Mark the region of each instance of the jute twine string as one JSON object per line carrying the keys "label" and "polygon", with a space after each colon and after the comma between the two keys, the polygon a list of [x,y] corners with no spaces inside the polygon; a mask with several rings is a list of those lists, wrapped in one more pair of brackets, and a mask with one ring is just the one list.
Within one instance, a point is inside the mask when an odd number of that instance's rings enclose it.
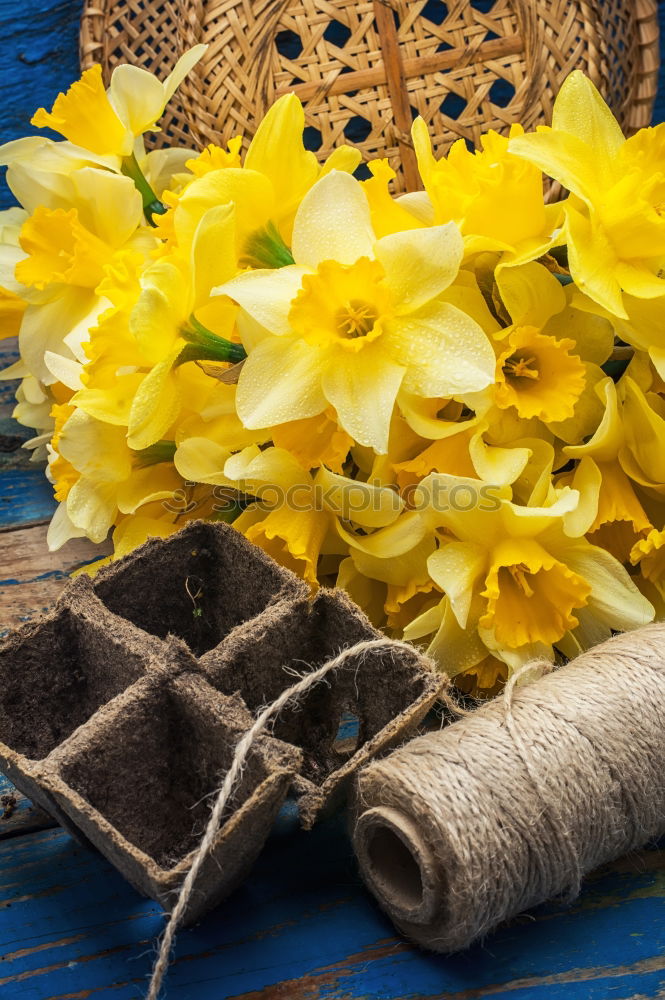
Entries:
{"label": "jute twine string", "polygon": [[380,761],[372,763],[359,775],[354,808],[354,842],[363,877],[396,924],[417,943],[442,953],[462,949],[506,919],[552,897],[575,898],[584,873],[665,833],[665,625],[657,624],[604,642],[560,669],[522,687],[517,676],[506,688],[505,694],[439,732],[419,737]]}
{"label": "jute twine string", "polygon": [[160,945],[158,956],[154,965],[146,1000],[157,1000],[167,971],[176,934],[186,911],[202,866],[214,842],[220,827],[225,808],[236,784],[240,777],[248,755],[256,739],[274,716],[278,715],[287,703],[298,698],[333,671],[342,667],[352,658],[358,663],[369,652],[384,648],[413,652],[413,645],[385,638],[362,641],[345,649],[316,669],[306,674],[296,683],[282,692],[279,697],[260,712],[252,726],[237,744],[232,762],[219,790],[205,831],[187,875],[182,884],[176,904],[169,917]]}

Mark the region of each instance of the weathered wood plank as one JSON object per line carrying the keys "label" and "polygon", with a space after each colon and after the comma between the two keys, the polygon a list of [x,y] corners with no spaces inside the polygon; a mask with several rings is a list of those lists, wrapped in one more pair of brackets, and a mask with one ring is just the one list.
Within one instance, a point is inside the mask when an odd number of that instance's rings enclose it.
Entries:
{"label": "weathered wood plank", "polygon": [[[27,3],[16,0],[4,0],[0,5],[0,37],[2,41],[2,63],[0,69],[2,84],[2,114],[0,118],[0,143],[28,134],[39,132],[29,124],[31,116],[40,105],[50,106],[59,91],[67,88],[79,74],[77,44],[78,26],[82,4],[80,0],[31,0]],[[15,203],[3,182],[0,186],[0,209]]]}
{"label": "weathered wood plank", "polygon": [[[16,422],[11,415],[15,405],[15,393],[18,381],[4,382],[0,383],[0,532],[33,524],[40,524],[50,520],[56,506],[51,486],[45,476],[44,465],[30,462],[30,453],[22,444],[34,435],[35,431]],[[5,369],[19,358],[15,340],[0,342],[0,369]]]}
{"label": "weathered wood plank", "polygon": [[0,840],[5,839],[56,826],[55,821],[42,810],[35,806],[18,791],[8,780],[4,775],[0,775]]}
{"label": "weathered wood plank", "polygon": [[[481,945],[451,959],[422,953],[399,938],[361,885],[341,819],[319,826],[310,835],[290,830],[274,833],[248,882],[197,927],[181,932],[168,983],[168,1000],[346,1000],[381,997],[385,1000],[473,1000],[486,996],[540,1000],[602,1000],[661,996],[665,985],[663,898],[665,894],[665,853],[649,851],[599,873],[588,882],[579,901],[571,907],[548,906],[501,929]],[[101,995],[119,1000],[140,1000],[149,971],[154,939],[162,925],[157,904],[141,899],[108,863],[74,843],[62,830],[53,830],[0,843],[0,995],[25,1000],[60,1000]]]}
{"label": "weathered wood plank", "polygon": [[33,525],[41,525],[50,520],[56,506],[53,497],[52,488],[46,479],[43,467],[35,466],[27,469],[9,469],[0,471],[0,532]]}
{"label": "weathered wood plank", "polygon": [[[69,542],[60,550],[54,553],[49,552],[46,543],[46,524],[34,527],[0,533],[0,635],[31,620],[51,607],[67,581],[72,570],[101,557],[109,551],[109,546],[97,546],[84,539],[76,539]],[[0,476],[0,490],[3,480]]]}

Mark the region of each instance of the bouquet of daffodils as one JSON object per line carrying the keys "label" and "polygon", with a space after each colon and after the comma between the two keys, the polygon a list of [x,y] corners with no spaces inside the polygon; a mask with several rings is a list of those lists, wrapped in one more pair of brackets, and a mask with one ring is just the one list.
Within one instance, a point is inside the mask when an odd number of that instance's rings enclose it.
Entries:
{"label": "bouquet of daffodils", "polygon": [[[200,46],[187,53],[164,82],[134,66],[118,67],[106,91],[97,65],[32,120],[65,136],[63,141],[34,136],[6,144],[0,152],[18,206],[0,215],[0,307],[3,337],[18,335],[21,359],[2,376],[21,379],[14,416],[37,432],[28,445],[47,465],[58,506],[48,533],[52,549],[79,535],[101,543],[111,532],[116,558],[152,536],[167,536],[192,518],[223,519],[311,584],[344,587],[380,629],[426,646],[441,668],[469,692],[494,692],[511,672],[533,657],[568,658],[618,630],[630,629],[663,615],[665,543],[665,123],[627,139],[589,79],[574,71],[558,95],[551,127],[487,134],[474,152],[461,141],[437,161],[421,118],[412,130],[424,191],[397,198],[389,192],[394,173],[385,159],[369,163],[369,180],[356,180],[359,152],[342,145],[322,165],[303,147],[304,110],[293,94],[276,101],[243,155],[240,136],[225,148],[145,150],[143,134],[153,130],[174,90],[202,53]],[[544,174],[571,193],[549,205],[543,195]]]}

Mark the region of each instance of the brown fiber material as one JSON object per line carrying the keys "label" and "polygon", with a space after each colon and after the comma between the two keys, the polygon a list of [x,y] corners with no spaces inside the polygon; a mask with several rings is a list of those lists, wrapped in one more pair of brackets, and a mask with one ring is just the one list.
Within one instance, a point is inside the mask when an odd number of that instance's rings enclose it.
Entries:
{"label": "brown fiber material", "polygon": [[365,160],[386,156],[398,173],[398,190],[412,190],[419,185],[409,133],[410,118],[420,113],[428,124],[436,153],[441,156],[458,137],[477,143],[482,132],[493,128],[505,133],[510,124],[519,120],[529,129],[550,121],[554,97],[571,69],[583,69],[599,87],[628,134],[649,124],[659,76],[657,0],[495,0],[491,5],[470,0],[244,0],[184,0],[176,5],[158,0],[85,0],[80,33],[81,67],[101,62],[107,82],[117,63],[129,61],[164,76],[187,47],[205,41],[210,48],[168,107],[157,141],[199,148],[211,142],[224,145],[232,135],[243,135],[246,147],[264,113],[278,95],[292,90],[301,97],[313,136],[320,135],[320,158],[345,140],[359,147]]}
{"label": "brown fiber material", "polygon": [[[354,658],[322,684],[281,712],[273,727],[275,736],[304,750],[303,766],[295,784],[302,824],[308,829],[324,813],[335,808],[343,797],[352,775],[375,755],[404,738],[405,733],[414,731],[442,690],[443,678],[423,668],[421,656],[414,647],[412,653],[387,649]],[[342,591],[321,590],[313,602],[306,598],[277,605],[269,616],[237,629],[229,641],[206,654],[200,661],[211,682],[222,692],[239,692],[252,711],[270,702],[293,683],[293,676],[284,671],[283,664],[292,664],[301,672],[306,666],[319,667],[346,647],[380,636],[361,611]],[[345,737],[345,732],[357,728],[357,735]]]}
{"label": "brown fiber material", "polygon": [[665,834],[665,625],[661,622],[609,640],[585,652],[564,667],[529,684],[518,686],[519,674],[510,679],[504,694],[441,731],[417,738],[384,759],[369,765],[358,777],[353,842],[364,879],[398,927],[421,946],[445,953],[465,948],[505,920],[552,897],[575,898],[584,874]]}
{"label": "brown fiber material", "polygon": [[[0,767],[28,797],[50,812],[78,838],[92,843],[140,890],[170,909],[207,823],[211,800],[257,710],[293,684],[294,674],[323,663],[340,650],[379,635],[342,592],[321,591],[312,603],[307,586],[228,526],[194,522],[167,540],[153,539],[91,580],[84,575],[69,583],[53,612],[0,643]],[[238,884],[257,855],[290,788],[299,800],[301,822],[308,828],[323,811],[338,803],[352,774],[375,754],[413,732],[445,684],[417,652],[375,650],[335,671],[295,709],[286,709],[275,724],[274,735],[258,737],[191,898],[186,918],[193,921]],[[344,714],[358,721],[358,735],[350,744],[337,738]]]}

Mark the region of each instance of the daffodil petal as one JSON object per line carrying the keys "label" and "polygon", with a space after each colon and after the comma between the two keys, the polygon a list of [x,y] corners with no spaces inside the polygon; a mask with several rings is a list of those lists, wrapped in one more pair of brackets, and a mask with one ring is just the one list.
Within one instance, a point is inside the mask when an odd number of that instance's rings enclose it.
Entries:
{"label": "daffodil petal", "polygon": [[111,385],[106,388],[98,387],[93,384],[89,386],[80,388],[72,399],[72,403],[84,412],[98,420],[120,426],[128,426],[132,404],[137,390],[143,379],[143,375],[139,373],[128,373],[123,375],[116,375]]}
{"label": "daffodil petal", "polygon": [[[545,325],[543,332],[559,339],[569,338],[575,341],[575,353],[585,362],[599,366],[607,361],[614,345],[614,330],[612,324],[600,312],[584,311],[569,303],[563,310],[550,318]],[[584,300],[592,305],[593,309],[598,309],[598,305],[580,294],[574,301],[580,302]]]}
{"label": "daffodil petal", "polygon": [[260,428],[317,415],[325,409],[327,404],[321,385],[321,376],[318,352],[302,341],[275,337],[269,337],[259,343],[246,359],[239,379],[236,400],[238,415],[247,428]]}
{"label": "daffodil petal", "polygon": [[298,266],[288,266],[273,270],[257,270],[245,272],[217,287],[214,293],[227,295],[236,301],[254,320],[271,333],[277,336],[282,336],[289,333],[291,328],[289,318],[292,302],[301,287],[303,276],[307,273],[305,269]]}
{"label": "daffodil petal", "polygon": [[495,277],[502,301],[515,325],[532,326],[542,329],[552,316],[564,309],[566,303],[565,292],[559,282],[543,265],[533,262],[518,267],[502,269]]}
{"label": "daffodil petal", "polygon": [[161,115],[166,102],[163,84],[151,73],[135,65],[124,64],[116,67],[112,74],[109,89],[109,99],[118,116],[134,136],[138,136],[151,127]]}
{"label": "daffodil petal", "polygon": [[145,377],[138,388],[131,407],[127,439],[130,448],[141,451],[163,438],[181,411],[181,397],[176,374],[173,370],[174,355],[155,365]]}
{"label": "daffodil petal", "polygon": [[611,378],[606,377],[597,385],[597,394],[604,403],[604,410],[602,418],[592,437],[584,444],[567,446],[564,450],[565,454],[572,458],[580,458],[586,455],[592,456],[596,461],[611,461],[615,459],[624,441],[624,431],[620,415],[616,387]]}
{"label": "daffodil petal", "polygon": [[75,410],[61,429],[58,447],[60,454],[83,476],[91,480],[106,483],[117,483],[127,478],[131,473],[131,457],[126,443],[124,430],[96,420],[79,410]]}
{"label": "daffodil petal", "polygon": [[596,152],[588,147],[579,137],[559,131],[547,130],[515,137],[510,140],[508,152],[531,162],[579,197],[591,204],[597,187],[598,175],[596,171]]}
{"label": "daffodil petal", "polygon": [[347,145],[341,145],[332,150],[326,159],[321,169],[321,177],[335,170],[338,170],[352,174],[362,160],[362,154],[360,150]]}
{"label": "daffodil petal", "polygon": [[99,483],[82,477],[74,484],[67,498],[67,514],[74,526],[82,530],[91,541],[98,544],[105,540],[117,515],[116,494],[116,486],[112,483]]}
{"label": "daffodil petal", "polygon": [[96,167],[89,166],[73,172],[71,182],[79,201],[79,215],[82,222],[88,229],[112,247],[120,247],[132,236],[143,222],[143,208],[141,196],[130,178]]}
{"label": "daffodil petal", "polygon": [[595,220],[588,218],[568,204],[567,210],[568,250],[571,274],[579,288],[610,313],[624,319],[628,318],[623,301],[622,290],[616,275],[618,259],[617,252],[605,232]]}
{"label": "daffodil petal", "polygon": [[665,278],[654,273],[645,266],[627,261],[621,261],[616,265],[615,272],[616,279],[625,292],[639,299],[659,299],[665,295]]}
{"label": "daffodil petal", "polygon": [[245,160],[245,167],[259,172],[270,178],[279,201],[280,214],[287,214],[299,201],[307,190],[314,184],[319,172],[318,162],[313,152],[305,150],[302,137],[305,124],[305,117],[301,102],[295,94],[289,93],[279,98],[263,118],[250,144]]}
{"label": "daffodil petal", "polygon": [[404,504],[397,491],[387,486],[378,486],[353,480],[321,468],[317,474],[316,481],[323,489],[327,504],[335,514],[347,521],[352,521],[364,527],[377,528],[394,522],[404,508]]}
{"label": "daffodil petal", "polygon": [[399,313],[410,313],[434,298],[450,286],[457,274],[464,254],[464,245],[458,227],[452,222],[444,225],[395,233],[385,236],[377,242],[375,249],[376,256],[383,267]]}
{"label": "daffodil petal", "polygon": [[15,278],[15,271],[17,263],[25,258],[25,253],[19,246],[15,246],[8,244],[2,244],[0,247],[0,286],[10,293],[21,295],[25,290],[25,286]]}
{"label": "daffodil petal", "polygon": [[81,381],[81,376],[83,369],[82,365],[77,361],[63,356],[47,350],[44,357],[45,364],[56,381],[60,382],[69,388],[74,390],[83,389],[83,384]]}
{"label": "daffodil petal", "polygon": [[337,412],[339,423],[359,444],[371,447],[380,455],[387,452],[390,423],[397,394],[405,373],[406,368],[394,362],[376,345],[368,345],[364,350],[351,354],[341,351],[322,374],[322,386],[325,397],[334,407]]}
{"label": "daffodil petal", "polygon": [[454,677],[478,664],[487,656],[487,649],[475,629],[465,629],[461,628],[453,612],[449,601],[445,601],[443,615],[439,629],[427,649],[428,655],[435,659],[439,669],[450,677]]}
{"label": "daffodil petal", "polygon": [[181,477],[187,481],[218,485],[226,485],[230,482],[223,472],[225,463],[230,456],[230,450],[211,440],[201,437],[191,437],[185,439],[179,444],[174,457],[174,464]]}
{"label": "daffodil petal", "polygon": [[443,397],[481,390],[493,382],[496,362],[494,351],[486,334],[475,321],[453,305],[445,302],[432,302],[411,314],[387,322],[386,327],[390,340],[393,357],[402,358],[410,365],[404,384],[405,391],[429,397]]}
{"label": "daffodil petal", "polygon": [[67,541],[73,538],[85,537],[85,530],[74,525],[67,512],[67,503],[61,501],[52,517],[47,532],[47,545],[50,552],[58,551]]}
{"label": "daffodil petal", "polygon": [[411,133],[421,178],[426,189],[429,187],[430,178],[436,167],[436,161],[432,151],[431,142],[427,125],[422,117],[418,115],[412,124]]}
{"label": "daffodil petal", "polygon": [[338,533],[352,550],[357,550],[382,559],[399,557],[411,551],[422,542],[424,538],[430,534],[427,522],[417,511],[405,511],[392,524],[368,534],[355,534],[337,522],[336,527]]}
{"label": "daffodil petal", "polygon": [[417,642],[422,639],[437,633],[441,625],[446,607],[446,600],[444,599],[436,605],[424,611],[410,622],[403,630],[403,638],[408,641]]}
{"label": "daffodil petal", "polygon": [[142,506],[149,503],[172,499],[174,495],[183,485],[182,479],[174,467],[167,462],[141,469],[134,470],[131,477],[119,486],[116,500],[118,509],[121,513],[133,514]]}
{"label": "daffodil petal", "polygon": [[483,545],[470,542],[450,541],[429,557],[428,566],[431,577],[449,597],[451,608],[461,628],[466,628],[473,595],[477,584],[487,567],[488,553]]}
{"label": "daffodil petal", "polygon": [[297,264],[315,270],[322,261],[334,260],[342,264],[351,265],[362,256],[373,257],[374,235],[371,225],[369,205],[360,183],[348,174],[340,171],[332,171],[320,179],[305,195],[296,214],[293,230],[292,253]]}
{"label": "daffodil petal", "polygon": [[358,570],[365,575],[371,578],[396,587],[403,588],[413,584],[422,585],[427,583],[430,578],[428,571],[428,558],[434,550],[436,542],[433,536],[429,535],[421,540],[419,544],[398,556],[384,557],[370,554],[358,549],[352,550],[352,558]]}
{"label": "daffodil petal", "polygon": [[251,488],[256,488],[264,485],[278,488],[280,492],[280,506],[287,504],[289,491],[297,490],[298,486],[306,486],[300,496],[292,500],[305,508],[314,506],[314,500],[311,480],[294,457],[283,449],[272,447],[262,451],[256,446],[250,446],[229,457],[224,465],[224,473],[229,480],[245,483]]}
{"label": "daffodil petal", "polygon": [[203,215],[194,235],[191,258],[192,270],[194,281],[194,304],[198,305],[207,299],[212,289],[231,279],[235,275],[237,268],[235,246],[235,209],[233,205],[222,205],[211,208]]}
{"label": "daffodil petal", "polygon": [[[665,483],[665,419],[650,406],[648,399],[633,379],[626,376],[623,380],[623,423],[625,430],[626,445],[640,469],[644,478],[658,485]],[[627,468],[626,471],[633,472]]]}
{"label": "daffodil petal", "polygon": [[589,456],[584,456],[579,462],[572,477],[572,486],[580,493],[580,502],[576,508],[564,515],[564,527],[566,534],[570,537],[581,537],[588,532],[595,520],[598,510],[599,494],[602,482],[602,475],[596,462]]}
{"label": "daffodil petal", "polygon": [[93,325],[100,307],[99,299],[88,289],[67,286],[57,297],[41,305],[29,305],[24,314],[19,334],[19,346],[22,358],[32,374],[46,384],[51,384],[54,380],[45,361],[46,351],[58,354],[64,354],[68,348],[63,348],[69,335],[75,330],[77,341],[88,340],[88,329]]}
{"label": "daffodil petal", "polygon": [[562,554],[567,566],[586,580],[592,588],[588,606],[595,618],[613,630],[629,630],[648,623],[653,619],[654,611],[653,606],[640,592],[622,565],[605,550],[581,540],[565,549]]}
{"label": "daffodil petal", "polygon": [[582,141],[592,150],[595,163],[602,168],[604,176],[611,178],[615,158],[625,141],[620,125],[603,99],[593,82],[580,70],[574,70],[564,81],[555,100],[552,119],[552,128],[575,136]]}
{"label": "daffodil petal", "polygon": [[521,476],[529,460],[531,453],[530,449],[524,446],[502,447],[488,445],[483,438],[483,430],[478,430],[471,438],[469,444],[469,454],[477,475],[487,483],[502,485],[511,484]]}
{"label": "daffodil petal", "polygon": [[191,70],[200,60],[208,48],[208,44],[200,43],[188,49],[177,61],[172,71],[167,77],[163,85],[164,89],[165,105],[169,101],[184,78],[188,75]]}

